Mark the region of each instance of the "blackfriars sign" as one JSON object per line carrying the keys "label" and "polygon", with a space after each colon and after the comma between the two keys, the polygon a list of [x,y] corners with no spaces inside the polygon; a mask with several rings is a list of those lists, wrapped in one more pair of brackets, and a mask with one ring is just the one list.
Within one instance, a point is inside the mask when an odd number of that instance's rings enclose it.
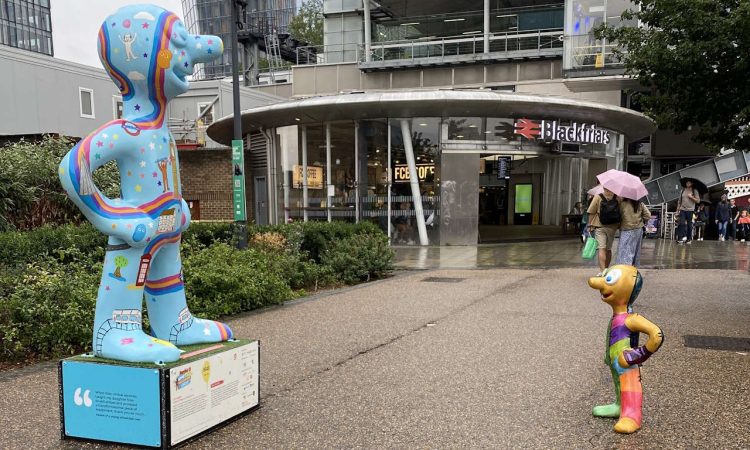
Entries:
{"label": "blackfriars sign", "polygon": [[560,141],[599,144],[608,144],[610,141],[610,132],[606,130],[597,128],[595,124],[591,124],[572,122],[568,125],[562,125],[557,121],[534,121],[527,119],[518,119],[515,124],[514,134],[524,136],[527,140]]}

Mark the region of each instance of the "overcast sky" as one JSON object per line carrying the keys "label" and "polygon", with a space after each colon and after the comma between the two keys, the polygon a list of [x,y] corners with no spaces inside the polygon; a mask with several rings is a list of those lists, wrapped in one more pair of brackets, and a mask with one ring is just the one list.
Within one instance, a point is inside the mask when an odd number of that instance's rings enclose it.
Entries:
{"label": "overcast sky", "polygon": [[183,19],[182,0],[147,0],[143,1],[119,0],[52,0],[51,7],[54,53],[54,57],[101,68],[97,52],[97,37],[99,28],[104,19],[122,6],[130,4],[139,4],[148,3],[160,6],[175,13]]}

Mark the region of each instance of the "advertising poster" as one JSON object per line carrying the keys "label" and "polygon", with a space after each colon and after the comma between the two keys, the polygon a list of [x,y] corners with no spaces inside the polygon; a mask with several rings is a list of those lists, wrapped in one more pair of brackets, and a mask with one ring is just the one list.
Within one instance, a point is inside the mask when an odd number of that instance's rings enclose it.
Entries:
{"label": "advertising poster", "polygon": [[519,214],[522,213],[531,213],[532,209],[532,184],[516,184],[515,201],[515,213]]}
{"label": "advertising poster", "polygon": [[159,371],[154,369],[135,368],[122,366],[68,361],[64,361],[62,370],[64,419],[65,432],[67,436],[108,441],[147,446],[161,446]]}
{"label": "advertising poster", "polygon": [[220,423],[254,407],[259,404],[259,350],[257,341],[237,348],[213,355],[201,360],[186,364],[170,369],[171,437],[171,445],[175,445]]}

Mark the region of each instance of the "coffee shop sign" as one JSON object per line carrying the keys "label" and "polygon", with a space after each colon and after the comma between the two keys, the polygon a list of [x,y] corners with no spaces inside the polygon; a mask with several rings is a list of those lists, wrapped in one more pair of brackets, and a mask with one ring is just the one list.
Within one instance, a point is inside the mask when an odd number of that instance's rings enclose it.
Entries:
{"label": "coffee shop sign", "polygon": [[572,122],[568,125],[563,125],[556,121],[551,121],[545,120],[539,121],[535,121],[527,119],[518,119],[515,123],[514,133],[523,136],[528,140],[559,141],[600,144],[608,144],[610,141],[610,132],[603,129],[597,128],[596,124],[591,124]]}

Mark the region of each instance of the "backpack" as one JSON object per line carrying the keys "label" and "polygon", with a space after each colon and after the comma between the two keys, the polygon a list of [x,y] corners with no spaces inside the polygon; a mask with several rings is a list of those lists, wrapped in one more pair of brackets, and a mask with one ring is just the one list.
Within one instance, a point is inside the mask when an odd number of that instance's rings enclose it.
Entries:
{"label": "backpack", "polygon": [[621,217],[619,203],[615,195],[611,200],[607,200],[603,194],[600,194],[601,200],[599,212],[599,216],[600,222],[604,225],[616,224],[621,222]]}

